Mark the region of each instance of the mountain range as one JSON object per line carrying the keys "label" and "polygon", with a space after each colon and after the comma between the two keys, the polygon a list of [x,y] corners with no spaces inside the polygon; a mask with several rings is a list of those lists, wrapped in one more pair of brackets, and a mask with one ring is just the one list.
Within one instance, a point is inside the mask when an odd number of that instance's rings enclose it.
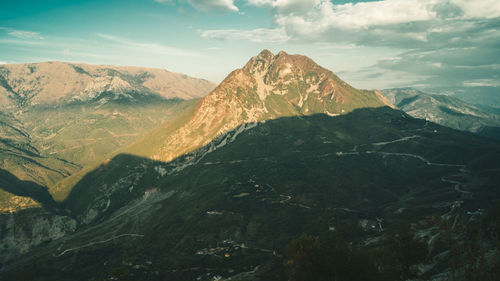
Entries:
{"label": "mountain range", "polygon": [[215,86],[207,80],[193,78],[186,75],[170,72],[163,69],[94,65],[57,62],[44,62],[29,64],[13,64],[0,66],[0,107],[11,107],[15,106],[21,108],[32,105],[60,103],[72,103],[94,101],[105,103],[110,100],[150,98],[159,97],[166,99],[172,99],[176,98],[185,100],[202,97]]}
{"label": "mountain range", "polygon": [[382,90],[382,92],[393,104],[413,117],[427,120],[445,126],[456,129],[478,133],[489,136],[495,136],[488,133],[496,127],[500,127],[500,115],[484,110],[479,107],[451,96],[435,94],[428,94],[412,88],[405,88],[401,89],[390,89]]}
{"label": "mountain range", "polygon": [[[198,100],[176,101],[161,99],[138,99],[142,91],[125,90],[114,96],[127,96],[126,101],[99,95],[103,99],[75,99],[73,94],[57,99],[58,107],[39,104],[35,98],[9,105],[13,112],[2,115],[4,142],[19,157],[28,154],[39,163],[54,151],[53,156],[76,157],[63,167],[74,167],[52,186],[34,178],[21,178],[12,169],[16,164],[0,167],[0,187],[19,198],[29,196],[32,200],[31,208],[0,216],[0,276],[6,280],[288,280],[301,276],[319,281],[334,275],[347,280],[439,280],[443,278],[462,280],[494,280],[500,264],[499,250],[495,234],[499,226],[500,143],[496,140],[442,126],[430,120],[413,118],[409,107],[415,100],[428,98],[421,94],[406,97],[394,92],[356,89],[307,57],[265,50],[234,71],[207,95]],[[43,132],[44,124],[27,122],[24,116],[54,116],[46,120],[69,120],[72,113],[90,111],[91,115],[81,115],[86,122],[103,115],[83,130],[95,133],[97,127],[115,130],[124,124],[141,124],[146,119],[165,118],[146,127],[125,125],[127,133],[142,129],[141,134],[96,154],[94,161],[77,161],[85,154],[65,153],[31,139],[31,132]],[[72,123],[50,127],[49,139],[70,138],[85,124],[80,123],[64,137],[64,132]],[[83,142],[82,147],[95,150],[104,144],[96,142],[92,145]],[[447,102],[431,96],[425,106],[435,108],[435,101]],[[449,107],[464,109],[463,105],[450,102]],[[324,264],[311,273],[306,270],[317,264]],[[116,133],[104,138],[107,142],[116,138]],[[71,146],[61,140],[60,145],[66,149]],[[468,115],[479,114],[468,107]],[[124,115],[135,118],[114,119]]]}
{"label": "mountain range", "polygon": [[[51,192],[64,182],[69,176],[104,161],[108,154],[138,139],[159,125],[182,113],[193,105],[197,98],[209,92],[215,85],[208,81],[194,78],[160,69],[87,65],[56,62],[47,62],[34,64],[0,65],[0,152],[2,156],[0,160],[0,169],[7,171],[21,180],[30,181],[47,188]],[[3,210],[16,210],[40,204],[27,197],[19,197],[13,193],[0,190],[0,205]]]}

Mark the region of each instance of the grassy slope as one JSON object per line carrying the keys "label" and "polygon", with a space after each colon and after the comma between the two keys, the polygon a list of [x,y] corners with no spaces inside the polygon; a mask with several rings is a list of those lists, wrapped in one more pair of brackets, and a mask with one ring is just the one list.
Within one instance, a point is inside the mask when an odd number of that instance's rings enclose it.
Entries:
{"label": "grassy slope", "polygon": [[[0,118],[0,169],[8,171],[5,175],[11,174],[19,181],[30,181],[45,186],[51,186],[63,178],[80,169],[79,166],[54,157],[47,157],[40,154],[39,150],[34,146],[30,137],[26,130],[14,116],[6,113],[1,113]],[[4,173],[0,177],[1,182],[0,187],[4,190],[0,190],[0,206],[3,211],[10,211],[38,205],[35,201],[25,197],[16,196],[6,190],[12,191],[13,185],[12,180],[4,181]],[[27,193],[21,191],[18,195],[22,194],[26,197]]]}
{"label": "grassy slope", "polygon": [[[9,171],[22,180],[29,180],[47,187],[56,200],[60,201],[64,199],[71,188],[81,177],[99,165],[106,159],[110,158],[117,154],[119,149],[146,135],[155,127],[164,125],[177,116],[192,107],[196,100],[186,101],[157,101],[153,103],[112,103],[101,106],[93,105],[46,106],[30,107],[15,119],[12,115],[4,114],[2,126],[3,130],[2,147],[6,157],[2,159],[2,168]],[[6,193],[2,195],[5,202],[1,205],[6,207],[7,201],[13,196]]]}
{"label": "grassy slope", "polygon": [[[136,118],[129,118],[125,124],[132,124],[124,130],[134,135],[128,135],[125,141],[119,144],[111,143],[117,139],[111,134],[106,134],[106,138],[100,143],[105,143],[105,146],[99,146],[99,143],[92,144],[83,143],[83,148],[87,149],[95,147],[105,151],[94,160],[86,162],[84,168],[70,176],[62,180],[52,187],[50,191],[56,201],[62,201],[67,197],[73,186],[79,182],[81,178],[91,171],[102,165],[106,159],[110,159],[119,154],[128,152],[139,155],[142,151],[147,150],[151,144],[147,143],[136,147],[134,140],[141,139],[150,139],[149,136],[157,134],[156,132],[162,131],[179,125],[179,120],[190,113],[197,100],[184,101],[172,103],[149,105],[137,108],[126,108],[126,112]],[[116,130],[116,127],[111,127],[107,129]],[[94,133],[99,130],[93,130]],[[109,121],[109,119],[102,122]]]}

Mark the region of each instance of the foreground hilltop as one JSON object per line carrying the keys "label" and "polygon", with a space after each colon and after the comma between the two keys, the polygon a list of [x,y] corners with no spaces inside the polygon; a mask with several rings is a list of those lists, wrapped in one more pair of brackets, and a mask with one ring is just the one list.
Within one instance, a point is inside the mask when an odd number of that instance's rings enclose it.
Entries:
{"label": "foreground hilltop", "polygon": [[[308,116],[280,118],[261,123],[238,134],[234,141],[219,147],[188,167],[169,174],[164,173],[176,162],[164,163],[128,155],[120,155],[90,173],[75,187],[65,203],[74,218],[75,232],[41,245],[22,256],[15,256],[16,244],[25,245],[24,237],[41,238],[26,225],[27,219],[21,213],[12,220],[21,230],[14,229],[9,225],[3,226],[9,251],[2,256],[4,266],[0,271],[9,281],[21,276],[26,280],[104,280],[108,279],[139,280],[289,280],[281,271],[289,256],[284,247],[303,233],[314,235],[342,235],[342,228],[354,226],[345,233],[346,242],[334,242],[330,255],[343,258],[330,265],[341,274],[355,276],[352,280],[436,280],[440,273],[452,276],[467,266],[475,265],[469,260],[479,260],[495,246],[490,239],[474,240],[479,250],[461,264],[454,264],[454,251],[465,253],[470,239],[460,225],[490,235],[499,229],[493,224],[484,224],[484,228],[475,228],[475,222],[483,221],[483,214],[490,214],[498,204],[499,157],[500,147],[497,142],[413,118],[400,111],[385,107],[353,110],[350,114],[333,117],[323,114]],[[391,249],[392,234],[401,226],[424,243],[412,244],[406,240],[400,248]],[[52,228],[68,231],[70,223],[51,223]],[[380,271],[371,271],[371,265],[380,265]],[[487,263],[481,272],[492,272]],[[476,280],[471,279],[449,278],[453,280]],[[373,273],[373,278],[362,277]]]}
{"label": "foreground hilltop", "polygon": [[115,66],[80,64],[61,62],[41,62],[43,63],[11,64],[0,66],[0,107],[22,107],[39,104],[49,104],[58,102],[85,101],[98,100],[102,103],[103,101],[124,98],[131,98],[139,96],[157,96],[167,99],[175,98],[184,100],[202,97],[216,86],[212,83],[203,79],[199,79],[161,69],[125,66]]}
{"label": "foreground hilltop", "polygon": [[[250,126],[256,122],[283,117],[309,115],[322,113],[334,116],[350,112],[356,108],[389,106],[393,106],[382,94],[377,91],[358,90],[340,79],[332,72],[320,66],[308,57],[297,55],[290,55],[283,51],[275,55],[268,50],[263,50],[260,54],[250,59],[244,67],[233,71],[208,95],[198,102],[191,115],[185,117],[181,125],[172,127],[168,130],[161,130],[134,146],[128,152],[164,161],[169,161],[185,153],[190,152],[208,143],[214,138],[243,124]],[[155,143],[151,143],[151,139],[155,139]]]}

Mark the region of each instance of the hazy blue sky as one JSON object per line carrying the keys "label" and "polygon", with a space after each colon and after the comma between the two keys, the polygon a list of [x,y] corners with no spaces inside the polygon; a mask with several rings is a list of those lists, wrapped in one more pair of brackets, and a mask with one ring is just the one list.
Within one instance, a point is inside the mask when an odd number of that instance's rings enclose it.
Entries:
{"label": "hazy blue sky", "polygon": [[84,1],[58,0],[11,1],[3,0],[0,9],[0,63],[19,63],[55,60],[104,64],[132,65],[158,67],[220,82],[231,70],[243,66],[249,58],[265,48],[275,52],[280,50],[307,55],[323,66],[332,70],[349,83],[362,88],[378,88],[412,86],[429,87],[449,87],[500,86],[500,0],[386,0],[382,1],[290,0],[99,0]]}

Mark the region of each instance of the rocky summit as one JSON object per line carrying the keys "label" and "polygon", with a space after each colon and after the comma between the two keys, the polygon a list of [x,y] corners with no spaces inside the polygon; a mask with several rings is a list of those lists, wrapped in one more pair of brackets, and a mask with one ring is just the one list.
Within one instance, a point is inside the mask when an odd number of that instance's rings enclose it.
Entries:
{"label": "rocky summit", "polygon": [[[252,126],[253,123],[282,117],[310,115],[320,113],[334,116],[347,113],[357,108],[372,107],[393,106],[379,91],[358,90],[340,79],[332,72],[320,66],[309,58],[301,55],[290,55],[283,51],[275,55],[268,50],[264,50],[256,56],[251,58],[244,67],[233,71],[208,95],[199,101],[193,113],[183,125],[174,132],[167,136],[159,147],[141,155],[164,161],[169,161],[181,155],[192,151],[208,143],[214,138],[236,128],[241,125]],[[141,150],[135,148],[130,152]]]}

